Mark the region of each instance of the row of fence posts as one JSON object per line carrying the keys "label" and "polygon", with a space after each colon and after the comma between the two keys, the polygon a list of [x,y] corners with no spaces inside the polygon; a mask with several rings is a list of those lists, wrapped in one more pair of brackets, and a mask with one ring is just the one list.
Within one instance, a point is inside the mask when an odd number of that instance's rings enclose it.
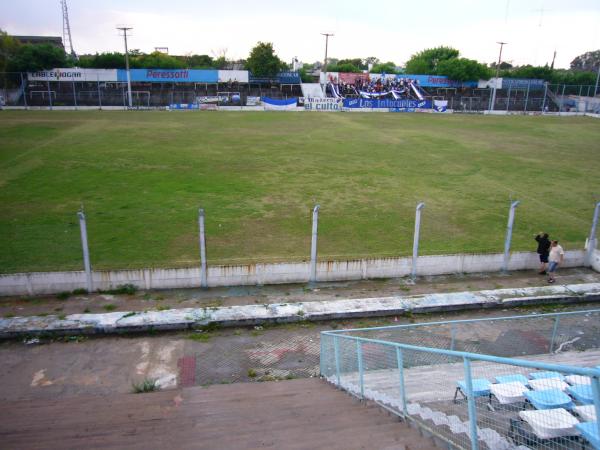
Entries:
{"label": "row of fence posts", "polygon": [[[84,267],[86,274],[86,288],[90,293],[93,289],[92,271],[88,241],[86,218],[83,211],[78,211]],[[208,287],[208,279],[207,272],[208,268],[206,252],[205,221],[205,210],[200,207],[198,216],[200,263],[201,272],[200,285],[204,288]],[[318,220],[320,205],[316,205],[312,211],[312,226],[309,283],[317,283],[317,251],[318,229]],[[502,271],[507,273],[510,257],[510,251],[516,208],[521,201],[511,201],[505,238]],[[424,202],[419,202],[416,207],[413,245],[411,279],[416,281],[421,219],[421,213],[425,206]],[[600,201],[595,206],[591,228],[588,240],[585,264],[591,265],[593,252],[596,246],[596,233],[600,211]]]}

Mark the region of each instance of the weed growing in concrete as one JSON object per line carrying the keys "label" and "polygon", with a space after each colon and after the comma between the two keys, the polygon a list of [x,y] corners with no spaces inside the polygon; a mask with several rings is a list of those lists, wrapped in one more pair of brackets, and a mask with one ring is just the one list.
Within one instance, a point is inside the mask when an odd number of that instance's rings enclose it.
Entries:
{"label": "weed growing in concrete", "polygon": [[158,384],[156,379],[150,379],[146,378],[141,382],[132,384],[133,392],[137,394],[142,393],[152,392],[160,390],[160,386]]}
{"label": "weed growing in concrete", "polygon": [[136,312],[132,312],[134,311],[130,312],[122,316],[122,318],[126,318],[134,316],[138,313]]}
{"label": "weed growing in concrete", "polygon": [[250,368],[247,373],[247,374],[249,378],[253,378],[257,377],[257,373],[254,369]]}
{"label": "weed growing in concrete", "polygon": [[172,308],[168,305],[158,305],[156,308],[157,311],[162,311],[167,310]]}
{"label": "weed growing in concrete", "polygon": [[194,341],[201,342],[207,342],[211,339],[211,335],[207,333],[199,332],[201,333],[193,333],[188,335],[187,338]]}
{"label": "weed growing in concrete", "polygon": [[60,314],[56,317],[60,320],[65,320],[66,318],[66,314]]}
{"label": "weed growing in concrete", "polygon": [[5,313],[4,318],[8,319],[16,316],[14,315],[16,314],[10,313],[7,314],[6,315]]}
{"label": "weed growing in concrete", "polygon": [[72,292],[73,295],[84,295],[88,293],[88,291],[86,289],[82,288],[77,288],[79,289],[74,289]]}
{"label": "weed growing in concrete", "polygon": [[91,310],[90,309],[86,307],[83,311],[83,313],[91,313]]}
{"label": "weed growing in concrete", "polygon": [[66,292],[61,292],[56,295],[56,298],[60,300],[65,300],[69,298],[71,294],[72,293],[68,292],[64,291]]}
{"label": "weed growing in concrete", "polygon": [[108,312],[113,311],[116,309],[116,305],[112,304],[107,304],[102,307]]}
{"label": "weed growing in concrete", "polygon": [[98,291],[99,293],[115,295],[124,294],[129,295],[133,295],[136,293],[137,289],[138,288],[134,285],[129,283],[128,284],[118,285],[116,288],[107,290],[100,290]]}

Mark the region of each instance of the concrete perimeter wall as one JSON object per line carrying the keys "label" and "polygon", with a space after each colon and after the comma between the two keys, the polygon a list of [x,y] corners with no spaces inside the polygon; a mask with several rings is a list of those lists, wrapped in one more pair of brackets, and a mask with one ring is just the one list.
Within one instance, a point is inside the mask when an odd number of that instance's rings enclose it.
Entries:
{"label": "concrete perimeter wall", "polygon": [[[310,262],[297,262],[295,263],[273,263],[221,266],[209,266],[207,278],[209,287],[226,286],[296,283],[305,283],[309,281]],[[130,283],[141,289],[194,288],[200,286],[200,267],[174,269],[149,269],[98,271],[92,273],[94,290],[106,290]],[[317,281],[337,281],[410,276],[412,260],[408,257],[364,259],[341,261],[322,261],[317,264]],[[0,295],[26,295],[51,294],[86,287],[85,271],[76,272],[57,272],[6,274],[0,275]],[[417,274],[421,276],[460,273],[496,272],[502,269],[503,254],[460,254],[456,255],[422,256],[418,258]],[[515,252],[510,257],[509,270],[524,270],[537,268],[539,263],[537,254],[529,252]],[[566,251],[565,267],[584,266],[585,250]],[[600,272],[600,251],[596,250],[593,269]]]}
{"label": "concrete perimeter wall", "polygon": [[595,249],[592,255],[591,262],[591,266],[595,271],[600,272],[600,249]]}

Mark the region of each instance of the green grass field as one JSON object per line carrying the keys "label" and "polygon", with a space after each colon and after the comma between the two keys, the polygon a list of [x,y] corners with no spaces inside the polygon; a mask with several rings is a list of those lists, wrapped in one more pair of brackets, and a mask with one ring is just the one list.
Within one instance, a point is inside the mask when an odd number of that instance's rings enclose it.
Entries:
{"label": "green grass field", "polygon": [[0,116],[0,272],[39,270],[78,269],[82,266],[77,211],[83,203],[86,212],[93,267],[100,268],[197,265],[197,208],[206,208],[208,257],[210,263],[226,263],[307,259],[309,253],[311,208],[317,202],[321,204],[319,254],[323,259],[406,255],[411,252],[415,204],[425,201],[421,245],[423,254],[501,252],[510,198],[519,199],[513,249],[534,249],[533,234],[543,228],[562,241],[566,248],[582,248],[590,223],[595,201],[600,199],[600,121],[590,118],[515,117],[409,114],[320,113],[52,112],[2,112]]}

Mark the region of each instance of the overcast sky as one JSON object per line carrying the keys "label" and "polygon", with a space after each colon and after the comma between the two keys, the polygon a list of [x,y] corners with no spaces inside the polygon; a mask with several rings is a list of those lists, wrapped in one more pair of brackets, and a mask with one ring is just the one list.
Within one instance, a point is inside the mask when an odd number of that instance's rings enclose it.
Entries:
{"label": "overcast sky", "polygon": [[[498,58],[498,41],[507,41],[502,60],[518,64],[540,64],[551,63],[553,52],[557,51],[556,66],[566,68],[574,57],[584,52],[600,48],[600,0],[439,0],[419,1],[379,0],[375,1],[265,0],[190,1],[178,0],[68,0],[74,48],[78,54],[108,51],[122,51],[123,43],[115,28],[119,23],[134,27],[129,46],[149,53],[156,47],[168,47],[171,54],[185,54],[192,53],[218,55],[225,51],[229,59],[245,58],[258,40],[273,42],[278,56],[289,62],[295,55],[303,62],[322,60],[324,55],[324,40],[320,32],[334,32],[329,44],[329,56],[337,58],[377,56],[380,60],[402,64],[414,53],[425,48],[442,45],[458,48],[463,56],[489,63]],[[62,16],[59,0],[0,0],[0,28],[11,34],[22,35],[62,35]]]}

